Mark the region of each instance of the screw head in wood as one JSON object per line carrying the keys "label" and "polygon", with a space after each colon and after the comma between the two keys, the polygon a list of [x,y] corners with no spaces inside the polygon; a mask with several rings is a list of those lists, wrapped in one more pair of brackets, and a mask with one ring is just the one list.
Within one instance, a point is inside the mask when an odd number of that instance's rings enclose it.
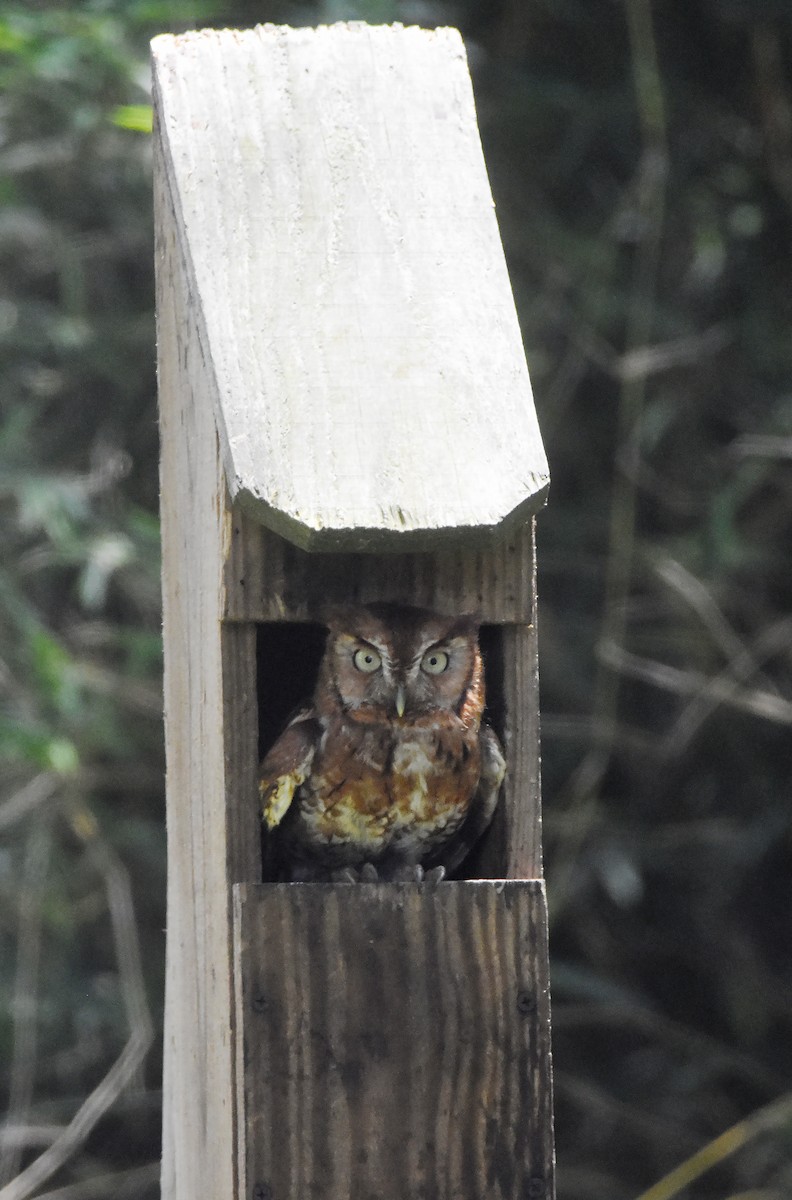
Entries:
{"label": "screw head in wood", "polygon": [[273,1200],[273,1192],[271,1186],[265,1182],[257,1182],[254,1186],[252,1192],[252,1200]]}
{"label": "screw head in wood", "polygon": [[529,1179],[525,1191],[526,1200],[539,1200],[546,1195],[546,1181],[541,1177],[536,1176]]}
{"label": "screw head in wood", "polygon": [[251,1006],[254,1012],[260,1013],[264,1012],[267,1006],[267,1000],[265,995],[259,992],[253,995],[251,1002]]}
{"label": "screw head in wood", "polygon": [[534,1012],[536,1008],[536,998],[530,991],[523,989],[518,992],[516,1002],[518,1011],[523,1015],[528,1015]]}

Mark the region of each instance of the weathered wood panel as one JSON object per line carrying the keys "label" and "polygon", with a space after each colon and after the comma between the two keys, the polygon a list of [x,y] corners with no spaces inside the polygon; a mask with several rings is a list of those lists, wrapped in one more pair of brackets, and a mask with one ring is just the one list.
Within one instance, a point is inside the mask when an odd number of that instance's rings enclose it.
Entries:
{"label": "weathered wood panel", "polygon": [[466,549],[396,554],[326,554],[305,552],[259,524],[247,513],[236,508],[231,528],[225,579],[225,614],[228,619],[245,621],[318,620],[326,603],[385,600],[419,606],[446,613],[477,612],[485,623],[530,623],[534,620],[535,589],[532,520],[487,550]]}
{"label": "weathered wood panel", "polygon": [[225,746],[225,803],[227,811],[227,857],[229,882],[259,882],[262,874],[260,813],[258,803],[259,727],[257,672],[257,630],[254,624],[224,624],[221,628],[221,649],[223,669],[223,734]]}
{"label": "weathered wood panel", "polygon": [[161,445],[161,515],[163,550],[163,630],[164,634],[168,868],[162,1195],[167,1200],[193,1200],[197,1196],[233,1198],[235,1137],[231,978],[231,914],[230,881],[260,877],[254,796],[256,759],[255,628],[242,625],[222,630],[222,551],[228,540],[227,494],[215,427],[210,378],[192,320],[172,204],[159,159],[155,171],[157,303]]}
{"label": "weathered wood panel", "polygon": [[545,905],[542,884],[536,881],[397,885],[241,885],[235,889],[235,955],[240,1136],[240,1195],[278,1200],[521,1200],[553,1196],[551,1097]]}
{"label": "weathered wood panel", "polygon": [[535,624],[531,626],[506,626],[493,631],[498,636],[482,639],[483,649],[491,648],[487,671],[488,693],[492,698],[491,720],[503,743],[507,765],[500,801],[491,826],[478,849],[464,867],[464,874],[470,878],[538,879],[543,875],[541,839],[541,804],[537,638]]}
{"label": "weathered wood panel", "polygon": [[541,832],[541,806],[538,653],[537,626],[528,627],[506,627],[503,632],[503,645],[506,724],[505,731],[505,748],[509,768],[503,791],[501,816],[496,831],[501,828],[503,839],[500,861],[505,878],[541,878],[543,874]]}
{"label": "weathered wood panel", "polygon": [[204,31],[153,40],[154,92],[166,143],[165,166],[189,240],[185,254],[194,309],[206,346],[206,367],[216,381],[217,419],[230,491],[266,524],[303,547],[354,550],[439,546],[456,532],[462,542],[496,532],[504,521],[523,521],[542,504],[548,480],[519,328],[482,153],[464,48],[457,30],[369,26],[353,23],[313,29],[262,27],[248,31]]}

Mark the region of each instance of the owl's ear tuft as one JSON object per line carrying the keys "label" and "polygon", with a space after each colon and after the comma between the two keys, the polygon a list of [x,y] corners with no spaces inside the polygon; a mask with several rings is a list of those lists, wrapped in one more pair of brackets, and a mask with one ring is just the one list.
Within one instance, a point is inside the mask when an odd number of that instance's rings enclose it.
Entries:
{"label": "owl's ear tuft", "polygon": [[464,636],[477,637],[481,623],[481,618],[479,613],[470,613],[468,614],[463,614],[453,619],[450,625],[448,632],[447,637],[453,637]]}
{"label": "owl's ear tuft", "polygon": [[339,603],[325,605],[320,611],[320,621],[333,633],[340,633],[347,632],[356,625],[360,614],[360,608],[353,605]]}

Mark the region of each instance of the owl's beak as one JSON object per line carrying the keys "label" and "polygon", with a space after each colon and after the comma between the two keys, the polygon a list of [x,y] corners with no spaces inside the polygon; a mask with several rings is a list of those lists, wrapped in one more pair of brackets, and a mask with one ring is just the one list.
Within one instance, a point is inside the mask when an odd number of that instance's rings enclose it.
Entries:
{"label": "owl's beak", "polygon": [[396,692],[395,701],[395,707],[398,717],[402,719],[406,706],[406,697],[403,685],[399,685]]}

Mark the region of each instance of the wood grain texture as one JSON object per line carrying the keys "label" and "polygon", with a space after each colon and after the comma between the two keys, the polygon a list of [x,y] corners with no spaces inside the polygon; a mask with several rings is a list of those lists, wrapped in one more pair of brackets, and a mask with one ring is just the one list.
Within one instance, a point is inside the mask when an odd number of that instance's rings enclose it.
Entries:
{"label": "wood grain texture", "polygon": [[348,24],[310,30],[265,26],[249,31],[202,31],[153,41],[154,91],[165,143],[165,165],[178,207],[189,285],[218,405],[217,421],[230,492],[277,532],[304,547],[356,551],[427,548],[481,539],[524,520],[543,503],[548,477],[516,314],[483,159],[464,49],[457,31]]}
{"label": "wood grain texture", "polygon": [[225,789],[225,802],[227,813],[227,861],[229,882],[259,882],[262,870],[260,816],[257,802],[258,792],[259,732],[257,686],[257,630],[254,624],[225,624],[221,626],[221,649],[223,673],[223,721]]}
{"label": "wood grain texture", "polygon": [[222,630],[222,568],[230,521],[205,354],[191,319],[190,296],[175,232],[175,216],[154,134],[158,357],[161,441],[161,515],[163,554],[163,631],[164,637],[168,868],[162,1193],[165,1200],[191,1200],[200,1195],[228,1198],[234,1196],[234,1100],[231,971],[231,880],[259,878],[257,822],[254,805],[257,727],[255,684],[255,630],[249,625]]}
{"label": "wood grain texture", "polygon": [[508,668],[504,671],[505,707],[506,714],[505,749],[509,769],[504,785],[499,827],[502,831],[501,869],[506,879],[541,878],[543,874],[541,831],[541,805],[538,652],[537,628],[535,623],[529,627],[510,626],[503,630],[503,656]]}
{"label": "wood grain texture", "polygon": [[533,524],[531,520],[488,550],[472,550],[468,547],[445,551],[392,554],[325,554],[305,552],[262,526],[237,507],[231,527],[229,555],[225,571],[225,618],[234,621],[320,621],[323,608],[329,603],[389,601],[414,605],[449,614],[475,611],[485,623],[531,623],[534,617],[535,591]]}
{"label": "wood grain texture", "polygon": [[507,765],[507,771],[493,822],[477,850],[465,866],[464,873],[470,878],[541,879],[543,874],[541,835],[541,799],[537,647],[536,624],[529,626],[504,626],[486,639],[491,648],[488,661],[487,678],[491,704],[491,720],[502,741]]}
{"label": "wood grain texture", "polygon": [[488,882],[423,885],[241,885],[235,889],[235,946],[240,1124],[240,1196],[260,1195],[280,1200],[523,1200],[553,1196],[551,1097],[545,907],[541,883]]}

